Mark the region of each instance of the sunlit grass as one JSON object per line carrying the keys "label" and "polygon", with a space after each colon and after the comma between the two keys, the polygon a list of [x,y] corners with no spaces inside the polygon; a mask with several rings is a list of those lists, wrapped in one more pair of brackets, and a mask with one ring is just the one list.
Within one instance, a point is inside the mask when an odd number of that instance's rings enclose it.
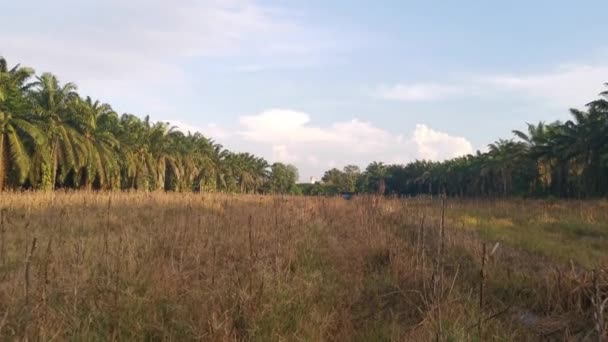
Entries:
{"label": "sunlit grass", "polygon": [[[275,341],[428,341],[440,336],[443,341],[530,340],[539,334],[518,320],[518,313],[551,318],[566,313],[583,325],[566,325],[578,334],[587,334],[593,326],[589,299],[590,273],[585,271],[606,258],[605,202],[477,201],[448,199],[445,221],[445,255],[439,259],[441,201],[427,198],[404,200],[362,196],[349,201],[338,198],[324,198],[150,193],[57,193],[53,194],[21,193],[0,196],[2,215],[0,266],[0,340],[136,340]],[[481,245],[487,241],[490,249],[498,242],[502,244],[487,258],[484,317],[506,309],[511,311],[486,322],[481,339],[477,328],[481,257]]]}
{"label": "sunlit grass", "polygon": [[604,202],[596,202],[588,201],[576,203],[576,207],[585,205],[585,212],[578,211],[562,204],[549,206],[538,201],[531,201],[526,203],[515,203],[503,202],[494,206],[485,206],[455,205],[455,213],[460,214],[453,219],[455,225],[478,234],[484,239],[491,242],[501,242],[537,254],[567,262],[571,260],[587,268],[593,268],[605,264],[608,259],[608,220],[603,210],[607,209]]}

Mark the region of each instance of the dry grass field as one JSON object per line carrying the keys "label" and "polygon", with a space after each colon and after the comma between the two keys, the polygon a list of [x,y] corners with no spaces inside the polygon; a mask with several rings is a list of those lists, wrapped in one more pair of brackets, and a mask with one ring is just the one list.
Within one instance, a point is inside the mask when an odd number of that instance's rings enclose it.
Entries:
{"label": "dry grass field", "polygon": [[74,193],[4,193],[0,195],[0,340],[106,340],[303,341],[563,341],[600,341],[599,333],[606,330],[608,283],[608,203],[604,201],[465,200],[420,198],[407,200],[360,196],[350,201],[334,198],[122,193]]}

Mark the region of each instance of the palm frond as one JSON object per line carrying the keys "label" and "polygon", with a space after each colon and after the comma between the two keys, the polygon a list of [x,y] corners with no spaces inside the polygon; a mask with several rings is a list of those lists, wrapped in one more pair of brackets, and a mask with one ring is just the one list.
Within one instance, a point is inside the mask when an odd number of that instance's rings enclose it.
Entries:
{"label": "palm frond", "polygon": [[11,171],[16,172],[17,178],[20,184],[24,182],[27,177],[29,171],[30,165],[30,158],[28,152],[23,145],[20,138],[15,130],[10,130],[8,133],[9,150],[10,154],[10,160],[13,167]]}

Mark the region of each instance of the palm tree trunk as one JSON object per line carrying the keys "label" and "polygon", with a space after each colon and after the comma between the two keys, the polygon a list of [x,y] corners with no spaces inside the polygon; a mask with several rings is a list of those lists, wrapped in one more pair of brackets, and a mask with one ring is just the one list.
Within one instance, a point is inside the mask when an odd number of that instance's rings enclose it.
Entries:
{"label": "palm tree trunk", "polygon": [[51,172],[52,176],[51,190],[54,190],[56,185],[57,170],[58,164],[57,145],[57,141],[55,140],[52,145],[51,148],[52,168]]}
{"label": "palm tree trunk", "polygon": [[84,187],[86,191],[90,192],[92,189],[92,174],[87,166],[84,168],[85,176]]}
{"label": "palm tree trunk", "polygon": [[137,165],[135,169],[135,174],[133,176],[131,184],[131,189],[135,189],[136,185],[137,178],[138,174],[137,169]]}
{"label": "palm tree trunk", "polygon": [[503,195],[506,196],[507,196],[507,175],[504,169],[503,169],[502,173],[503,183]]}
{"label": "palm tree trunk", "polygon": [[558,178],[557,182],[558,188],[558,196],[563,197],[567,194],[566,193],[565,185],[567,182],[567,166],[566,162],[560,161],[559,160],[558,173]]}

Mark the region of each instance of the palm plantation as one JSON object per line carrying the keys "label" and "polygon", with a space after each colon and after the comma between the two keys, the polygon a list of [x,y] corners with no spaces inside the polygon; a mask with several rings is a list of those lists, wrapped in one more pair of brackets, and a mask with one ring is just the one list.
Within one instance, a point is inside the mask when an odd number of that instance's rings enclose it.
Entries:
{"label": "palm plantation", "polygon": [[[130,114],[117,114],[110,105],[79,95],[75,83],[64,83],[48,72],[37,77],[32,69],[17,65],[10,67],[6,60],[0,57],[0,189],[25,189],[48,190],[57,188],[154,191],[158,190],[248,193],[269,192],[298,192],[294,186],[285,183],[287,178],[291,184],[297,180],[297,169],[277,163],[271,166],[266,160],[248,153],[234,153],[199,133],[183,133],[165,123],[152,121],[149,117]],[[455,196],[514,196],[598,197],[608,195],[608,91],[603,91],[599,99],[588,104],[586,110],[571,109],[572,119],[564,122],[528,124],[527,132],[512,131],[517,139],[501,139],[489,145],[488,151],[441,162],[415,161],[406,165],[385,165],[374,161],[363,172],[351,165],[342,170],[332,169],[326,173],[323,185],[309,188],[308,194],[328,194],[345,191],[407,195],[446,193]]]}
{"label": "palm plantation", "polygon": [[0,189],[34,189],[47,190],[61,188],[111,190],[115,189],[151,191],[160,190],[187,191],[213,191],[254,193],[268,190],[271,176],[269,163],[263,159],[247,153],[233,153],[199,133],[183,133],[161,122],[154,122],[147,116],[143,118],[132,114],[118,115],[111,106],[78,94],[76,85],[69,83],[62,84],[57,77],[48,72],[36,77],[32,69],[15,66],[10,68],[5,58],[0,58]]}

